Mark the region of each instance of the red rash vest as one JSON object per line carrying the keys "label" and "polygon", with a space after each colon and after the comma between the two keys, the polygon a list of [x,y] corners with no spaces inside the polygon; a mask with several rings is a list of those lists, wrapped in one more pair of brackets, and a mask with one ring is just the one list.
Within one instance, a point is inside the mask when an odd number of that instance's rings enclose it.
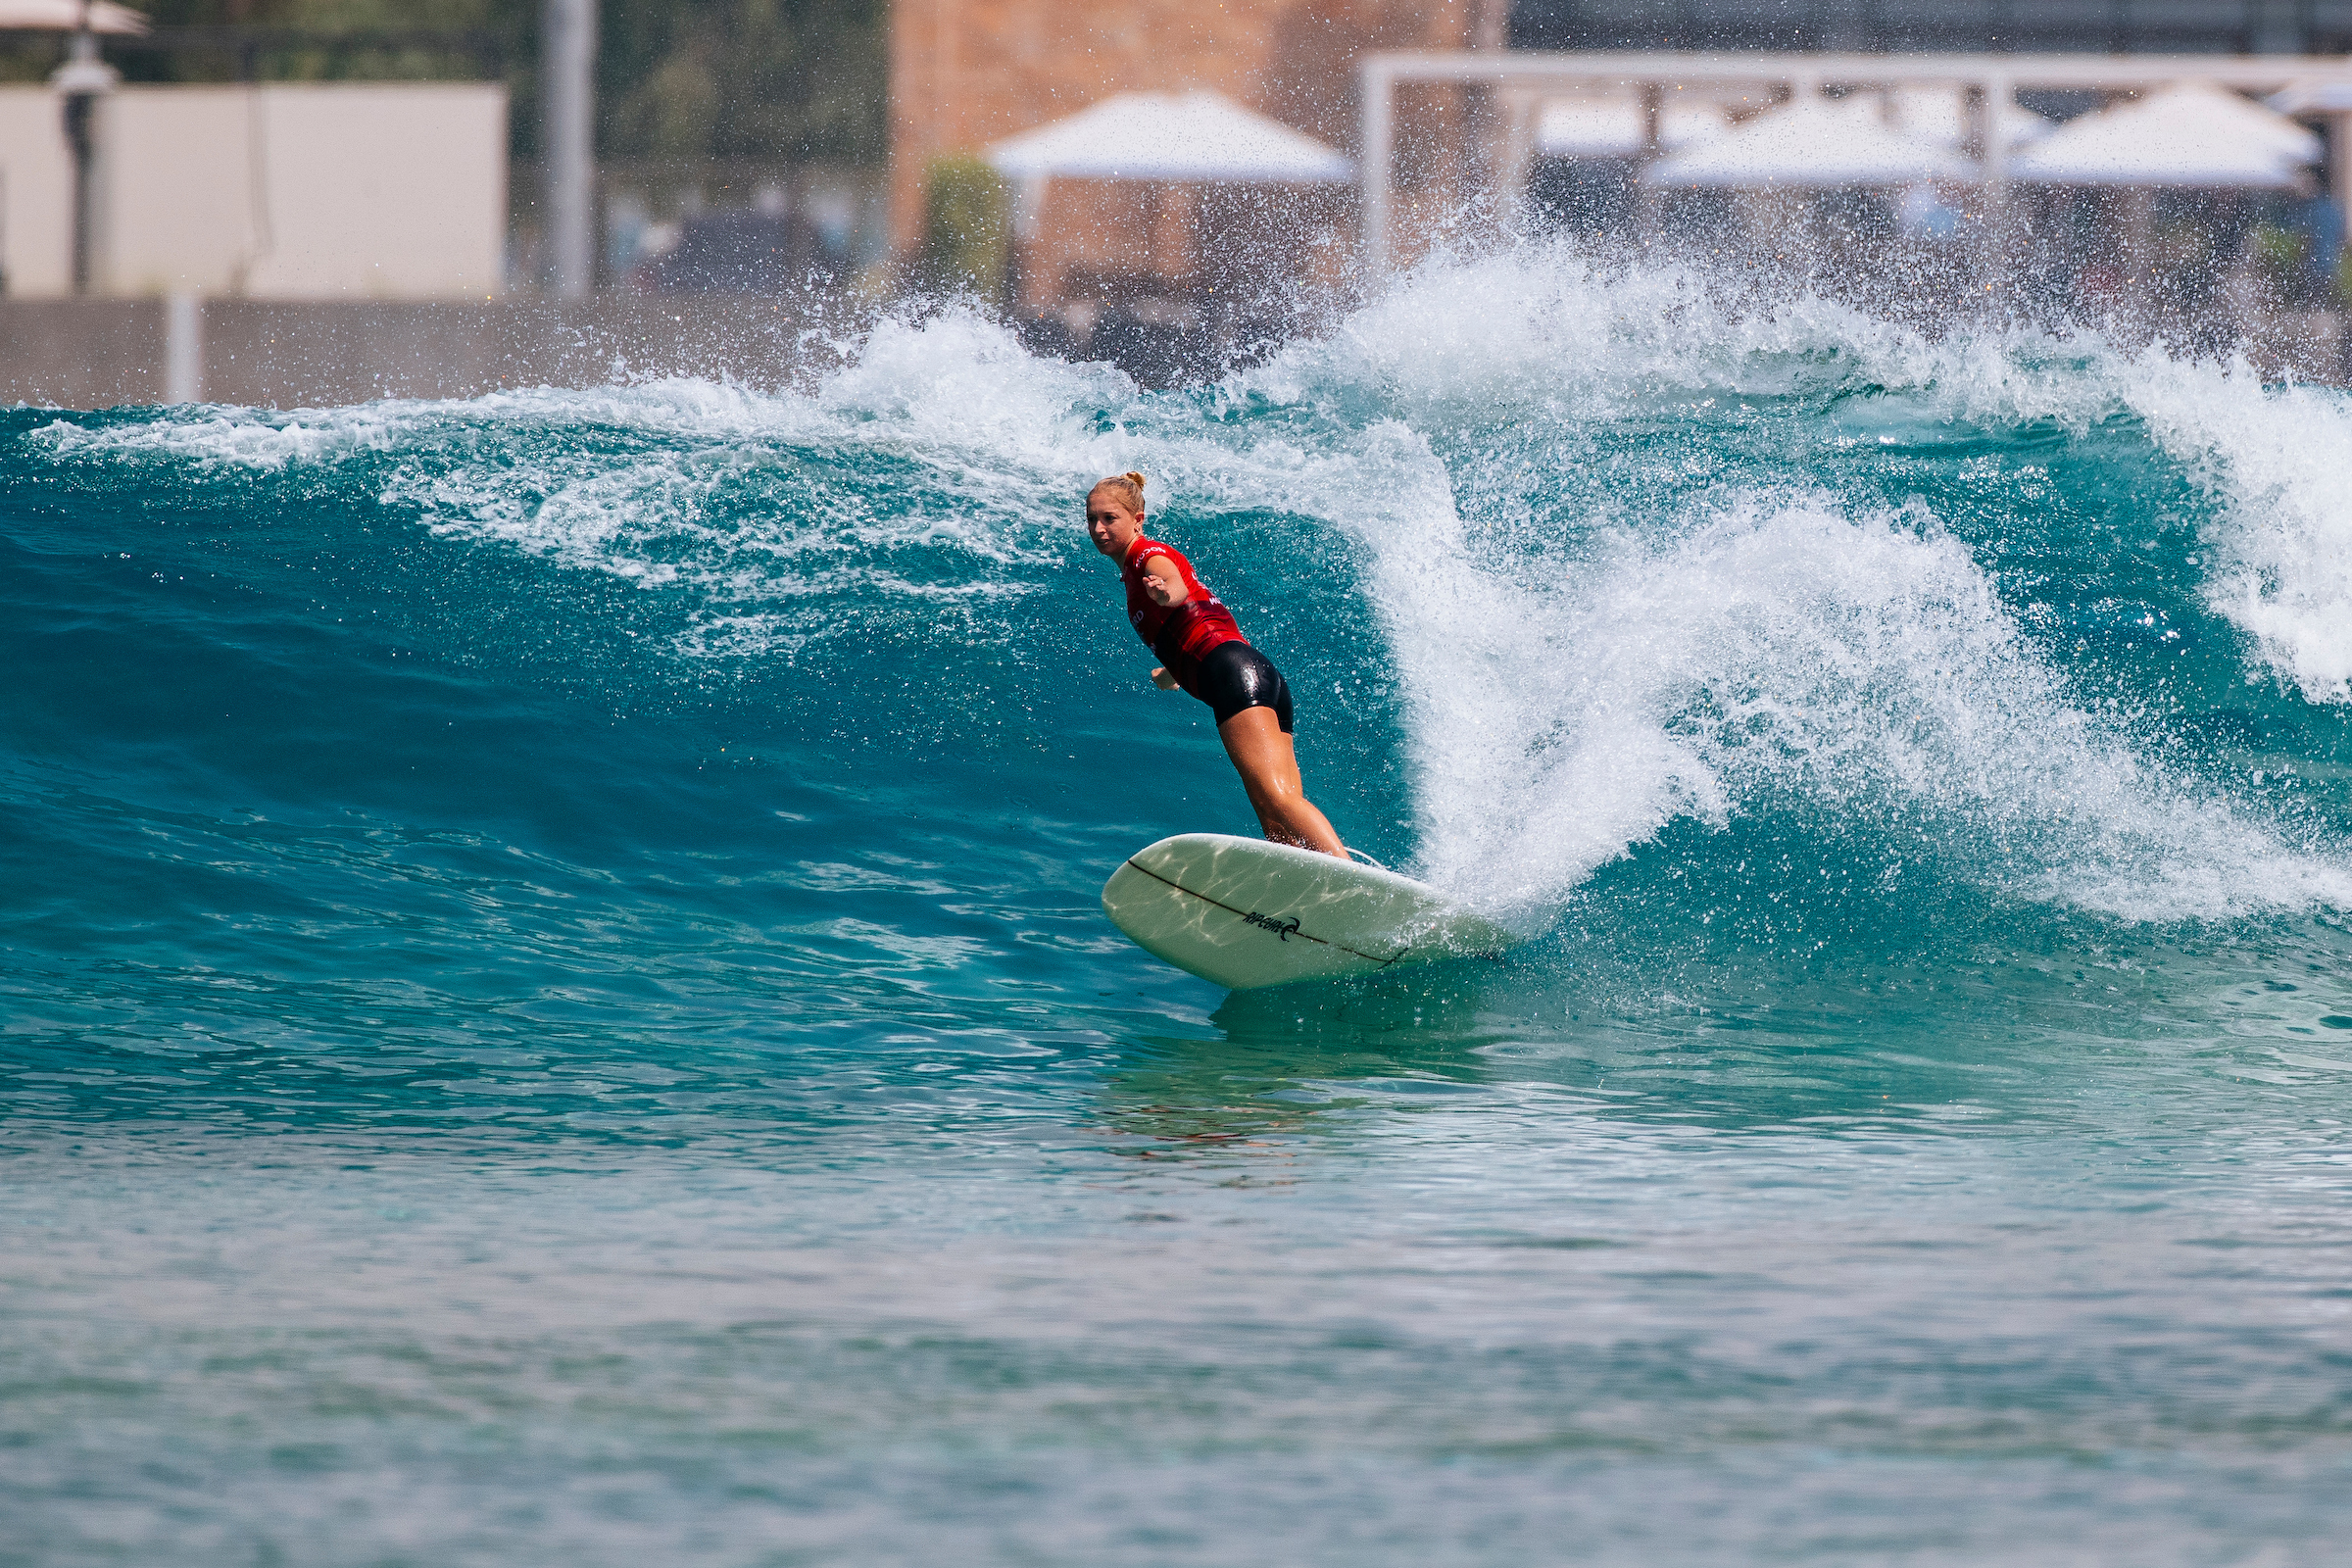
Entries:
{"label": "red rash vest", "polygon": [[[1200,580],[1186,557],[1164,544],[1140,535],[1129,548],[1120,570],[1126,588],[1128,615],[1143,641],[1150,646],[1182,688],[1197,697],[1200,661],[1214,648],[1229,641],[1246,641],[1229,610]],[[1144,564],[1156,555],[1173,563],[1188,593],[1185,603],[1172,608],[1160,606],[1146,593]]]}

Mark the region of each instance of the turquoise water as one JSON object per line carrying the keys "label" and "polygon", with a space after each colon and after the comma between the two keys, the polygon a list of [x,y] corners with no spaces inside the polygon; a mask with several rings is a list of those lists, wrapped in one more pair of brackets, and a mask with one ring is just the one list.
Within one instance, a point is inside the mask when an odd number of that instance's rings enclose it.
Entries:
{"label": "turquoise water", "polygon": [[[0,413],[0,1563],[2301,1563],[2340,1550],[2352,1488],[2352,400],[2082,339],[1916,333],[1815,301],[1735,316],[1677,273],[1606,278],[1534,251],[1426,273],[1317,340],[1209,388],[1142,395],[1114,372],[1035,361],[974,318],[886,322],[796,392],[679,382],[332,409]],[[1251,826],[1202,708],[1156,692],[1076,512],[1088,479],[1133,466],[1152,474],[1155,531],[1182,543],[1298,690],[1307,783],[1345,834],[1526,932],[1513,956],[1354,983],[1227,997],[1126,945],[1095,903],[1121,855],[1168,832]]]}

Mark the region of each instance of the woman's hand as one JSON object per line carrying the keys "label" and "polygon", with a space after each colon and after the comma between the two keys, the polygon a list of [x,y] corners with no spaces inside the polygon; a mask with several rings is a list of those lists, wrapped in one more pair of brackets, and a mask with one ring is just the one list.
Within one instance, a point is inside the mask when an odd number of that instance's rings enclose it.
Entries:
{"label": "woman's hand", "polygon": [[1179,682],[1165,667],[1155,667],[1152,672],[1152,679],[1158,689],[1165,691],[1178,690]]}
{"label": "woman's hand", "polygon": [[1145,563],[1142,569],[1144,591],[1154,603],[1163,608],[1176,608],[1189,600],[1189,592],[1182,576],[1171,561],[1161,556],[1154,556]]}

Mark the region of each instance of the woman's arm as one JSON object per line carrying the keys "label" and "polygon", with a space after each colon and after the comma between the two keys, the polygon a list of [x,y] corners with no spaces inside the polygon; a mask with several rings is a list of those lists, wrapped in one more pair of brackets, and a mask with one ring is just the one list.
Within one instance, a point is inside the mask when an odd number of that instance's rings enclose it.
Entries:
{"label": "woman's arm", "polygon": [[1153,556],[1147,559],[1141,565],[1144,591],[1156,604],[1163,608],[1176,608],[1188,602],[1189,592],[1179,571],[1172,561],[1163,556]]}
{"label": "woman's arm", "polygon": [[[1143,588],[1148,597],[1163,608],[1177,608],[1188,602],[1189,592],[1177,567],[1167,557],[1153,555],[1142,564]],[[1152,679],[1161,691],[1177,691],[1180,682],[1166,668],[1160,667],[1152,670]]]}

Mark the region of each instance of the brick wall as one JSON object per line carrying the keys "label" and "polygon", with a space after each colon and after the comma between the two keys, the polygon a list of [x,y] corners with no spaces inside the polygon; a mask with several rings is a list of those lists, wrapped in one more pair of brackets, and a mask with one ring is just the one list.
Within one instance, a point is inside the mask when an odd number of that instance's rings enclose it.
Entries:
{"label": "brick wall", "polygon": [[[903,258],[920,241],[925,168],[943,154],[979,152],[990,142],[1065,117],[1118,91],[1210,89],[1352,153],[1356,130],[1355,66],[1362,53],[1377,48],[1453,48],[1466,43],[1474,0],[900,0],[892,11],[893,241]],[[1150,193],[1092,181],[1056,181],[1022,268],[1030,297],[1057,297],[1059,280],[1071,267],[1190,276],[1196,271],[1184,192]]]}

